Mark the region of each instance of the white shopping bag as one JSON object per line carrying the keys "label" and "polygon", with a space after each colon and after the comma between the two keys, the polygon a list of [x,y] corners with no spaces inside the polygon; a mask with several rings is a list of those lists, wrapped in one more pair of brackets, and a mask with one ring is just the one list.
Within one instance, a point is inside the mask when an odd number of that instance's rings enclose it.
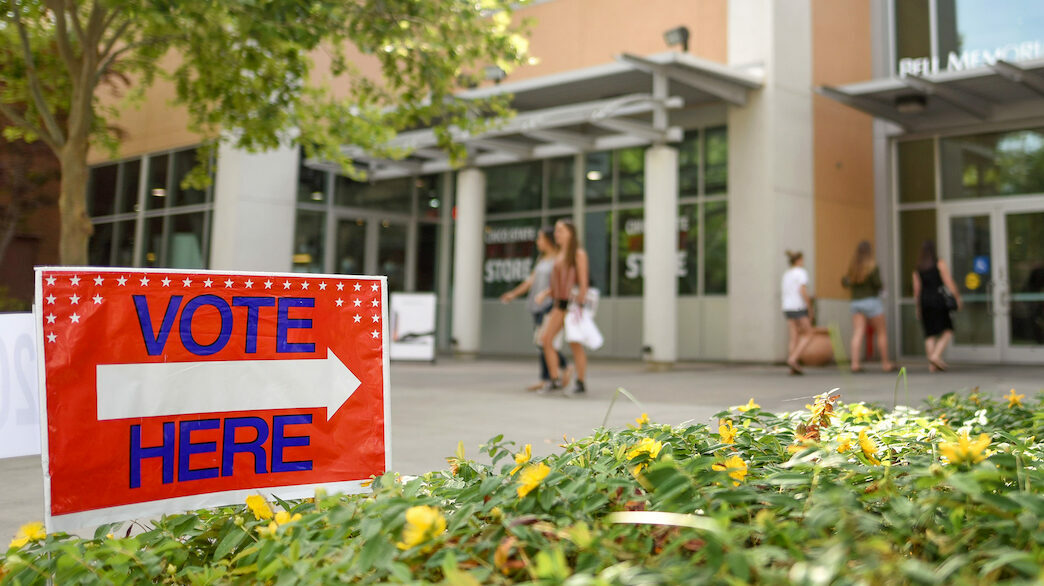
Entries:
{"label": "white shopping bag", "polygon": [[591,350],[598,350],[604,343],[604,339],[593,319],[593,312],[589,309],[572,306],[566,314],[564,328],[566,341],[570,343],[579,343]]}

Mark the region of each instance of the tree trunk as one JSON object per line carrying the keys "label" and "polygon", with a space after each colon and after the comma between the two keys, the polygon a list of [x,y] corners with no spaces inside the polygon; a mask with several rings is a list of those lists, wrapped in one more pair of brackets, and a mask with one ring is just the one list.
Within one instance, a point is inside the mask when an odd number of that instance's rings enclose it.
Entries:
{"label": "tree trunk", "polygon": [[87,156],[88,144],[86,136],[71,135],[60,153],[61,178],[59,204],[61,222],[60,245],[60,261],[62,265],[83,266],[88,265],[88,241],[93,231],[86,207],[86,196],[88,175]]}

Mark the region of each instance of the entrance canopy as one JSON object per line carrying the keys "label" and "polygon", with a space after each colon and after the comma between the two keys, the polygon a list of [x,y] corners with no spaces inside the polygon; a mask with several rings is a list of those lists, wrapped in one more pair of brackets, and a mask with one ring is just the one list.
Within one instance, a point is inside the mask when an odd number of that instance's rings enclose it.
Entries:
{"label": "entrance canopy", "polygon": [[921,76],[909,75],[899,78],[878,79],[837,87],[823,86],[816,89],[820,94],[877,117],[891,121],[909,132],[937,130],[986,122],[997,122],[1040,115],[1044,110],[1044,58],[1016,63],[1000,60],[985,67],[961,71],[943,72]]}
{"label": "entrance canopy", "polygon": [[[711,103],[745,104],[750,90],[762,87],[762,74],[759,68],[733,68],[685,54],[670,52],[647,57],[623,54],[613,63],[527,80],[460,92],[460,99],[480,99],[496,95],[511,94],[516,115],[487,132],[473,135],[458,131],[453,138],[467,146],[471,165],[485,166],[531,159],[681,140],[682,129],[670,124],[669,111]],[[397,160],[372,157],[358,147],[346,146],[344,151],[360,164],[368,166],[371,180],[452,170],[448,155],[437,148],[435,133],[429,128],[400,133],[389,145],[412,152],[405,159]],[[308,166],[321,167],[323,162],[307,161]]]}

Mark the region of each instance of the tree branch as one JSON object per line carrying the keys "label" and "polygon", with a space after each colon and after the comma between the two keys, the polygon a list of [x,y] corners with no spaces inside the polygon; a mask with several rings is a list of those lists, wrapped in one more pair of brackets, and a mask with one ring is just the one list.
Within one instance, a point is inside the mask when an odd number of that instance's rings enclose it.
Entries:
{"label": "tree branch", "polygon": [[68,30],[66,20],[66,0],[48,0],[47,4],[55,16],[57,31],[57,45],[61,56],[71,76],[76,68],[76,61],[68,37]]}
{"label": "tree branch", "polygon": [[73,25],[73,29],[82,47],[85,48],[86,44],[86,35],[79,17],[78,10],[78,6],[74,4],[73,6],[70,6],[68,12],[70,16],[70,19]]}
{"label": "tree branch", "polygon": [[57,156],[59,148],[57,144],[52,141],[50,136],[37,126],[33,124],[8,105],[0,101],[0,114],[7,118],[14,124],[39,136],[41,140],[51,148]]}
{"label": "tree branch", "polygon": [[52,142],[60,147],[65,141],[65,137],[44,97],[38,73],[35,66],[35,62],[27,30],[21,18],[20,10],[16,7],[12,12],[18,29],[26,64],[30,88],[33,101],[43,120],[46,128],[51,134]]}
{"label": "tree branch", "polygon": [[[99,58],[104,61],[113,49],[115,45],[120,39],[129,27],[131,23],[131,19],[127,19],[122,23],[107,41],[105,41],[103,50],[99,54]],[[100,66],[99,71],[102,69]]]}

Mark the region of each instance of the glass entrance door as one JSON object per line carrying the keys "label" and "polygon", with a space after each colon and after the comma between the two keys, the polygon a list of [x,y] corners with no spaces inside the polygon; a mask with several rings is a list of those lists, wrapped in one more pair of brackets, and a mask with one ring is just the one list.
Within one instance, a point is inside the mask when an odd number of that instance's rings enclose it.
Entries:
{"label": "glass entrance door", "polygon": [[954,359],[975,362],[1005,362],[1044,363],[1044,202],[987,203],[962,207],[942,213],[940,252],[949,263],[954,280],[964,300],[964,309],[953,314],[955,335],[952,355]]}
{"label": "glass entrance door", "polygon": [[952,314],[954,334],[951,356],[954,360],[980,362],[994,362],[1000,360],[998,341],[997,286],[999,266],[995,238],[994,215],[990,209],[968,210],[943,215],[939,252],[948,264],[951,274],[963,301],[963,309]]}
{"label": "glass entrance door", "polygon": [[1008,331],[1003,351],[1006,357],[1019,362],[1044,362],[1044,210],[1009,211],[1004,214],[1005,241],[1008,275],[1006,286],[1001,292],[1001,302]]}
{"label": "glass entrance door", "polygon": [[415,247],[409,244],[413,237],[407,220],[372,217],[359,217],[351,216],[338,218],[336,225],[332,272],[343,274],[384,275],[388,277],[389,291],[408,291],[412,286],[411,267],[415,266]]}

